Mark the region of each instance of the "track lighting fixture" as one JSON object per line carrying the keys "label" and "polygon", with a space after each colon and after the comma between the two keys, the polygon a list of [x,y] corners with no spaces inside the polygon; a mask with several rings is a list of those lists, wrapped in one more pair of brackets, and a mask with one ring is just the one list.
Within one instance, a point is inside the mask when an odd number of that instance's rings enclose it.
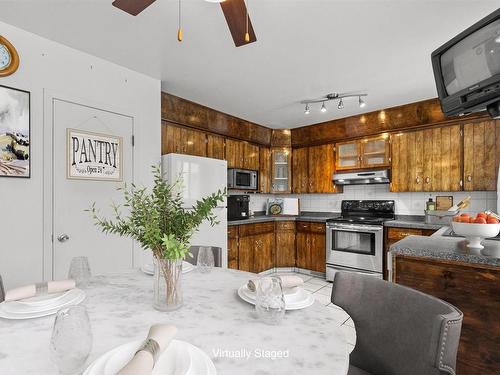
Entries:
{"label": "track lighting fixture", "polygon": [[322,103],[320,111],[324,113],[327,109],[325,103],[332,100],[338,100],[337,108],[340,110],[344,108],[343,98],[358,97],[358,103],[360,108],[365,108],[366,104],[362,97],[366,97],[368,94],[364,93],[357,91],[359,92],[339,93],[331,93],[319,98],[302,100],[303,101],[299,102],[306,105],[304,112],[306,115],[310,113],[309,105],[313,103]]}
{"label": "track lighting fixture", "polygon": [[358,98],[359,107],[362,108],[363,108],[367,105],[366,104],[362,99],[360,95]]}

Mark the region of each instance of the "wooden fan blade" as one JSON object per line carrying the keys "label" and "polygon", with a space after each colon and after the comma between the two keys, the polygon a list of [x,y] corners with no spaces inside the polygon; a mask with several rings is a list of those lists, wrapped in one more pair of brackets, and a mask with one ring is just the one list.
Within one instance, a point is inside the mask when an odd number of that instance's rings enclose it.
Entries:
{"label": "wooden fan blade", "polygon": [[222,9],[235,44],[237,47],[255,42],[257,40],[250,19],[248,27],[250,38],[249,42],[245,42],[246,24],[246,6],[244,0],[226,0],[220,3]]}
{"label": "wooden fan blade", "polygon": [[111,4],[114,6],[134,16],[136,16],[157,0],[116,0]]}

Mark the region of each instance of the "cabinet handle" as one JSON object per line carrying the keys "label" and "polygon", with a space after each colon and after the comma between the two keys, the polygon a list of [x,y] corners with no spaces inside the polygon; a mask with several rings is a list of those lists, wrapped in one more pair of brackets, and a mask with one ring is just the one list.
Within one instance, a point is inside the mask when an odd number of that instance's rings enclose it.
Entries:
{"label": "cabinet handle", "polygon": [[431,180],[430,177],[426,177],[425,179],[425,183],[428,184],[429,184]]}
{"label": "cabinet handle", "polygon": [[467,182],[471,182],[472,180],[472,176],[470,175],[469,174],[466,178]]}
{"label": "cabinet handle", "polygon": [[417,176],[415,182],[417,183],[415,184],[420,184],[420,177]]}

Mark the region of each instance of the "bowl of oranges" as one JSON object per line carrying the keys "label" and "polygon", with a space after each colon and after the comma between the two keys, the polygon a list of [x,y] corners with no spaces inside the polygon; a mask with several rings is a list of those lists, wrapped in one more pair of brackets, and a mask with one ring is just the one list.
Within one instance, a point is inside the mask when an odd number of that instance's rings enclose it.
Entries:
{"label": "bowl of oranges", "polygon": [[467,239],[469,248],[481,249],[485,247],[480,244],[485,239],[495,237],[500,233],[500,221],[494,216],[488,215],[483,212],[481,212],[474,216],[464,213],[453,218],[452,225],[453,231],[458,235],[463,236]]}

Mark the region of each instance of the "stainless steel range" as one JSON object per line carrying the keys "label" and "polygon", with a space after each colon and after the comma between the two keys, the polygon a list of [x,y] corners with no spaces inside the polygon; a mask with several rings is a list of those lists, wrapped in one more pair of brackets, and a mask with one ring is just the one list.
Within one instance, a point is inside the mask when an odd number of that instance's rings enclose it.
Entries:
{"label": "stainless steel range", "polygon": [[327,220],[326,249],[326,279],[332,281],[336,272],[340,271],[355,272],[383,278],[383,222],[395,219],[395,202],[391,200],[343,200],[341,207],[341,216]]}

